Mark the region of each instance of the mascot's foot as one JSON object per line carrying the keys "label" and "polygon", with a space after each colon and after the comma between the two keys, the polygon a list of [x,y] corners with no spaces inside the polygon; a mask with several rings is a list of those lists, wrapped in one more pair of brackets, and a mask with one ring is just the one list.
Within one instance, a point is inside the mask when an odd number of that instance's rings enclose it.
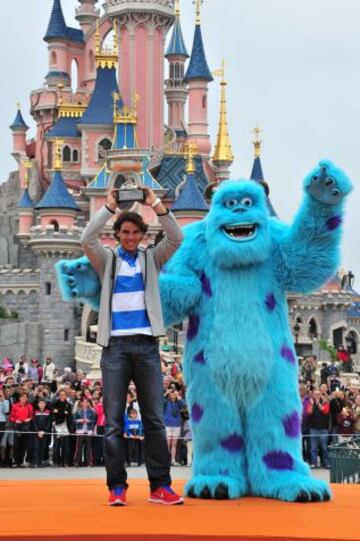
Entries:
{"label": "mascot's foot", "polygon": [[188,497],[204,499],[216,499],[221,500],[238,498],[246,494],[248,490],[247,484],[245,480],[224,476],[208,476],[200,475],[194,477],[186,484],[185,493]]}
{"label": "mascot's foot", "polygon": [[332,495],[330,487],[326,482],[303,475],[297,474],[286,475],[280,472],[278,478],[274,480],[274,478],[268,479],[261,483],[259,483],[260,487],[258,490],[251,490],[252,494],[265,497],[277,499],[285,501],[298,502],[305,503],[326,501],[330,500]]}

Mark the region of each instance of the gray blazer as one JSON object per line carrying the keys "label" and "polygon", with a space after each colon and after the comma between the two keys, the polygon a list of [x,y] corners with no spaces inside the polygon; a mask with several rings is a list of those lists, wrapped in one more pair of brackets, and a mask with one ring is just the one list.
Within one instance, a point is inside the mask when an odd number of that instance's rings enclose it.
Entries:
{"label": "gray blazer", "polygon": [[[97,342],[100,346],[108,347],[111,330],[112,305],[111,305],[114,283],[114,278],[119,272],[122,260],[114,250],[104,247],[99,239],[99,235],[107,222],[113,215],[107,208],[103,207],[97,211],[84,230],[81,239],[83,249],[91,264],[98,275],[102,284],[98,325]],[[161,268],[181,244],[184,235],[171,212],[166,215],[158,217],[166,235],[156,247],[144,250],[139,249],[139,261],[145,285],[145,305],[150,320],[153,336],[160,336],[165,334],[161,307],[158,277]],[[113,266],[114,254],[116,258],[115,273]]]}

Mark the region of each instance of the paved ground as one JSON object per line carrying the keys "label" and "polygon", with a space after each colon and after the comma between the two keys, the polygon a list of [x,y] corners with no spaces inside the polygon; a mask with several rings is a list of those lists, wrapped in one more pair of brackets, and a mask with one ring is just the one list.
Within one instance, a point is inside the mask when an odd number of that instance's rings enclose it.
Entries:
{"label": "paved ground", "polygon": [[[105,479],[105,470],[103,467],[85,468],[59,468],[49,467],[47,468],[38,468],[34,469],[30,468],[4,468],[0,469],[0,480],[33,480],[52,479],[56,480],[63,479]],[[171,474],[173,479],[186,480],[191,477],[191,468],[185,467],[172,467]],[[134,478],[141,479],[146,478],[146,471],[143,466],[138,468],[128,468],[128,475],[129,479]],[[329,481],[329,470],[318,469],[313,471],[314,477]]]}

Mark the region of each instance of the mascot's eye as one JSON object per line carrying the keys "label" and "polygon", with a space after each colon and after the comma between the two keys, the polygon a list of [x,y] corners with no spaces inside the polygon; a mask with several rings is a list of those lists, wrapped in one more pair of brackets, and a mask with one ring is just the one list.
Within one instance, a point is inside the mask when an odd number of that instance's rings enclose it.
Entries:
{"label": "mascot's eye", "polygon": [[238,205],[239,203],[239,201],[235,198],[225,201],[225,206],[228,208],[232,208]]}
{"label": "mascot's eye", "polygon": [[247,207],[251,207],[253,203],[252,199],[248,197],[243,198],[240,202],[243,206]]}

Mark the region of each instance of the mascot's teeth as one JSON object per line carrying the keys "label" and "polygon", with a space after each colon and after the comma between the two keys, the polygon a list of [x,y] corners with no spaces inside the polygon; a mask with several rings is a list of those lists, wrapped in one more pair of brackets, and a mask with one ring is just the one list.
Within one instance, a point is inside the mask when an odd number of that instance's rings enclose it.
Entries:
{"label": "mascot's teeth", "polygon": [[246,224],[242,225],[230,226],[225,226],[224,229],[226,233],[230,236],[234,238],[249,238],[253,236],[255,232],[256,226],[255,224]]}

